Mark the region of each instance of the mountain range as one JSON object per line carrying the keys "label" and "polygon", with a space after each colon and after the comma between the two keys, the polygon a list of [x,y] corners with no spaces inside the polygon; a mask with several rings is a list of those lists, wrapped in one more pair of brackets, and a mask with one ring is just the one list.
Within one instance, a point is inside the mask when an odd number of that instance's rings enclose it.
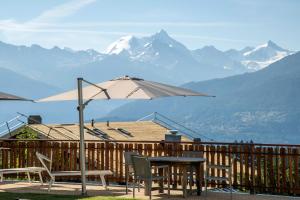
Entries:
{"label": "mountain range", "polygon": [[[172,38],[166,31],[162,30],[152,35],[140,38],[133,36],[126,36],[122,37],[113,43],[102,53],[96,51],[92,49],[77,51],[67,48],[54,47],[50,49],[47,49],[35,44],[30,46],[19,46],[0,42],[0,81],[1,79],[0,91],[7,92],[33,99],[36,99],[50,95],[60,91],[76,88],[76,77],[83,77],[92,82],[99,82],[125,75],[135,76],[150,80],[163,82],[178,85],[194,81],[199,81],[225,77],[243,73],[255,71],[265,67],[269,64],[274,62],[294,53],[294,52],[280,47],[271,41],[256,47],[246,47],[241,50],[235,50],[221,51],[212,46],[206,46],[202,48],[194,50],[190,50],[186,46]],[[64,110],[63,114],[54,112],[56,104],[45,106],[18,106],[14,104],[11,106],[3,106],[1,102],[2,107],[0,121],[8,119],[8,113],[14,112],[21,107],[22,112],[29,113],[40,113],[45,116],[46,122],[68,122],[77,120],[74,102],[69,102],[56,108],[69,108]],[[87,112],[87,118],[92,118],[101,116],[124,103],[125,102],[96,102],[91,104]]]}
{"label": "mountain range", "polygon": [[75,78],[79,76],[82,76],[92,81],[98,82],[124,75],[139,76],[148,79],[179,85],[187,82],[194,81],[208,80],[214,78],[219,78],[258,70],[265,67],[270,64],[294,52],[280,47],[270,40],[265,44],[254,47],[246,47],[241,50],[235,50],[221,51],[212,46],[206,46],[202,48],[194,50],[190,50],[181,43],[170,37],[166,31],[162,30],[150,36],[146,37],[138,38],[134,36],[125,36],[110,45],[105,52],[101,53],[91,49],[79,51],[75,51],[69,48],[62,48],[54,47],[51,49],[45,49],[38,45],[26,46],[17,46],[0,42],[0,68],[5,68],[28,77],[65,90],[76,86]]}
{"label": "mountain range", "polygon": [[137,119],[145,116],[153,112],[158,112],[182,123],[191,128],[197,130],[200,134],[219,141],[252,140],[256,142],[271,143],[292,143],[296,144],[300,142],[300,110],[299,106],[300,98],[300,53],[296,53],[280,60],[263,69],[256,72],[233,76],[225,78],[196,82],[191,82],[182,86],[184,87],[216,96],[216,98],[204,98],[197,97],[175,98],[154,100],[150,102],[139,101],[124,105],[111,112],[106,118],[131,119]]}

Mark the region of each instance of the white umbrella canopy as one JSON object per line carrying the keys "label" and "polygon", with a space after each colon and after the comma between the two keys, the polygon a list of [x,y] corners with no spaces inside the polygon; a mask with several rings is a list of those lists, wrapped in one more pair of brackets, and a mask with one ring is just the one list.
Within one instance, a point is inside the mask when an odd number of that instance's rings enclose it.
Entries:
{"label": "white umbrella canopy", "polygon": [[0,100],[14,100],[27,101],[31,101],[31,100],[21,97],[6,93],[2,92],[0,92]]}
{"label": "white umbrella canopy", "polygon": [[[82,185],[82,194],[85,195],[86,193],[85,165],[85,159],[84,136],[84,119],[83,112],[85,107],[91,100],[98,99],[102,99],[106,100],[113,99],[152,99],[161,97],[178,96],[205,96],[209,97],[209,95],[192,91],[193,90],[186,89],[164,84],[150,81],[146,81],[142,79],[127,76],[123,76],[125,77],[118,78],[105,82],[97,84],[94,84],[81,78],[77,78],[78,88],[79,89],[66,92],[45,98],[36,101],[39,102],[60,101],[73,100],[78,100],[79,121],[80,139],[80,162]],[[83,88],[82,85],[83,81],[90,85]]]}
{"label": "white umbrella canopy", "polygon": [[[118,78],[109,81],[91,85],[83,88],[82,91],[84,100],[97,99],[151,99],[163,97],[174,96],[210,96],[205,94],[192,91],[191,90],[173,86],[155,82],[150,81],[146,81],[142,79],[126,76]],[[38,102],[55,101],[78,100],[78,93],[77,89],[38,100]]]}

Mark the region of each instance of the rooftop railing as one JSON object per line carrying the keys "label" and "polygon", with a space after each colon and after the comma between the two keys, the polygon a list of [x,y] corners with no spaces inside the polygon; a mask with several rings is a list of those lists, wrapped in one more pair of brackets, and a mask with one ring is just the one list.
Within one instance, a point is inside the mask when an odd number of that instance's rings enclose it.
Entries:
{"label": "rooftop railing", "polygon": [[143,121],[150,120],[159,124],[162,126],[166,127],[167,129],[171,129],[178,130],[179,133],[183,135],[192,140],[196,138],[201,138],[202,140],[209,141],[214,141],[213,139],[206,136],[199,131],[194,129],[192,129],[184,125],[183,124],[171,119],[168,117],[157,112],[154,112],[150,114],[137,120],[138,121]]}

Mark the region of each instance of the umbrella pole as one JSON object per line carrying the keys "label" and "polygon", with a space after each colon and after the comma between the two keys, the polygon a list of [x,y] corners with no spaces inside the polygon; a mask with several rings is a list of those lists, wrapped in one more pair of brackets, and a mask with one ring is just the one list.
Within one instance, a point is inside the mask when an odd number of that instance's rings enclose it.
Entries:
{"label": "umbrella pole", "polygon": [[80,137],[80,164],[81,172],[82,190],[82,195],[87,195],[86,186],[86,180],[85,161],[85,151],[84,132],[84,118],[83,113],[84,107],[83,103],[82,84],[83,78],[79,78],[77,79],[78,87],[78,103],[79,119]]}

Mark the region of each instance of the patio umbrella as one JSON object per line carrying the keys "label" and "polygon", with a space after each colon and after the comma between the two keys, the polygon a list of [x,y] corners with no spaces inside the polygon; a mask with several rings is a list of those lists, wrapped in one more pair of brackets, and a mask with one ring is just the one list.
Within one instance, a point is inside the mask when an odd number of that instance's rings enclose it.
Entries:
{"label": "patio umbrella", "polygon": [[[77,79],[78,86],[77,90],[68,91],[63,93],[38,100],[38,102],[55,101],[78,100],[79,121],[80,133],[80,161],[82,180],[82,194],[85,195],[86,193],[85,166],[85,160],[84,137],[84,122],[83,111],[86,105],[91,101],[97,99],[104,99],[108,100],[113,99],[151,99],[163,97],[178,96],[205,96],[209,97],[209,95],[192,91],[192,90],[182,88],[155,82],[143,80],[143,79],[126,76],[118,78],[109,81],[96,84],[92,83],[81,78]],[[83,88],[81,84],[84,82],[90,85]]]}
{"label": "patio umbrella", "polygon": [[31,101],[31,100],[21,97],[10,94],[5,93],[1,92],[0,93],[0,100],[16,100],[27,101]]}

